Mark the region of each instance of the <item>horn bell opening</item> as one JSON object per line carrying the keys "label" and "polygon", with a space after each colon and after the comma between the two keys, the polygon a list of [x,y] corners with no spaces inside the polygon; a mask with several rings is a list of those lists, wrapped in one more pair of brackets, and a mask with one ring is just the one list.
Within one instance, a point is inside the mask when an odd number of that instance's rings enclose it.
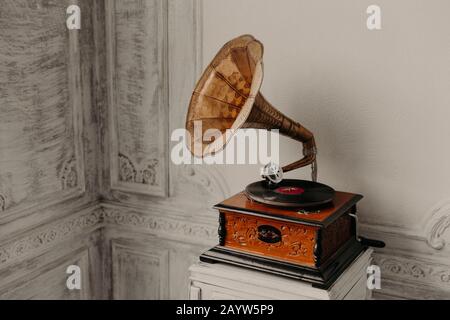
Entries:
{"label": "horn bell opening", "polygon": [[[194,156],[201,158],[220,152],[233,136],[235,131],[242,127],[250,114],[263,80],[263,45],[251,35],[244,35],[229,42],[221,49],[202,76],[193,92],[186,121],[186,128],[191,138],[188,148]],[[204,141],[204,137],[209,139],[212,141]]]}

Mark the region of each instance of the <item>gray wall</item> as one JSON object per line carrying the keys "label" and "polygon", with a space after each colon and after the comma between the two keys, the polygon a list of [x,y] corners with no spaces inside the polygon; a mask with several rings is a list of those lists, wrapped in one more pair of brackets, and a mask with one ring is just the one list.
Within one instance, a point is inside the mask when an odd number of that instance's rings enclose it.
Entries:
{"label": "gray wall", "polygon": [[[78,1],[83,12],[88,12],[83,21],[84,33],[70,32],[66,29],[66,9],[70,1],[11,1],[2,1],[0,12],[0,163],[0,298],[39,298],[43,299],[64,298],[103,298],[101,263],[102,232],[99,227],[101,223],[97,202],[98,177],[97,162],[97,119],[95,110],[98,100],[96,88],[94,28],[97,24],[98,2],[89,0]],[[65,290],[66,267],[73,264],[79,265],[83,275],[83,290],[79,292]]]}
{"label": "gray wall", "polygon": [[[444,246],[443,242],[450,232],[444,233],[450,222],[450,150],[448,146],[450,135],[449,117],[450,91],[450,23],[446,16],[450,10],[450,2],[443,0],[426,1],[422,0],[378,1],[355,0],[329,1],[285,0],[281,1],[261,0],[209,0],[204,2],[204,40],[203,53],[205,65],[226,41],[240,34],[251,33],[265,44],[265,79],[262,90],[268,100],[283,112],[299,121],[315,133],[319,152],[319,180],[340,190],[360,193],[365,196],[359,210],[366,234],[386,240],[388,248],[376,257],[383,268],[385,279],[383,293],[398,296],[426,297],[444,290],[443,296],[450,297],[450,248]],[[259,167],[231,166],[224,169],[227,182],[233,192],[238,192],[248,183],[258,178]],[[366,26],[366,9],[374,3],[382,8],[382,31],[369,31]],[[286,163],[299,158],[300,148],[295,142],[281,139],[281,162]],[[417,284],[432,286],[431,293],[415,293]],[[309,178],[309,169],[289,174],[297,178]],[[397,279],[412,283],[412,289],[397,288]]]}
{"label": "gray wall", "polygon": [[[170,129],[182,126],[186,107],[200,67],[201,4],[195,0],[146,1],[140,0],[38,1],[6,1],[2,5],[0,19],[0,71],[0,297],[7,299],[109,299],[139,299],[186,298],[188,293],[188,269],[202,251],[216,243],[216,215],[209,208],[227,194],[216,173],[200,168],[172,166],[168,158]],[[66,287],[66,268],[74,263],[82,268],[82,291],[69,291]],[[71,4],[81,5],[82,29],[69,31],[66,27],[66,8]]]}

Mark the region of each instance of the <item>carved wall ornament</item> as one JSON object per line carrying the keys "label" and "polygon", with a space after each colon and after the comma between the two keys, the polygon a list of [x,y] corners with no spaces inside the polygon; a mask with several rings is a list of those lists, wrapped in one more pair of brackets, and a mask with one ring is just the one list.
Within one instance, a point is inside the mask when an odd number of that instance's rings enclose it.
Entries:
{"label": "carved wall ornament", "polygon": [[103,221],[103,211],[100,209],[96,209],[88,213],[67,219],[40,229],[24,237],[0,247],[0,266],[15,261],[28,255],[35,254],[74,236],[94,229],[101,226],[101,222]]}
{"label": "carved wall ornament", "polygon": [[132,161],[126,156],[122,154],[119,154],[119,180],[125,182],[136,182],[137,174],[136,168],[135,167]]}
{"label": "carved wall ornament", "polygon": [[119,180],[122,182],[131,183],[135,183],[154,186],[158,185],[157,178],[157,171],[159,163],[158,159],[153,159],[145,162],[142,166],[136,164],[127,156],[123,154],[119,154]]}
{"label": "carved wall ornament", "polygon": [[9,243],[0,246],[0,268],[4,265],[43,251],[61,243],[66,240],[86,232],[91,232],[106,225],[113,226],[118,226],[144,229],[145,231],[160,235],[164,237],[178,238],[181,240],[190,240],[194,243],[201,242],[211,244],[217,243],[217,226],[195,223],[167,218],[151,216],[132,211],[102,207],[95,207],[89,212],[69,218],[41,228],[34,232]]}
{"label": "carved wall ornament", "polygon": [[156,180],[157,172],[157,167],[159,162],[156,158],[147,163],[144,167],[140,172],[141,178],[142,176],[142,183],[148,185],[155,185],[157,184]]}
{"label": "carved wall ornament", "polygon": [[450,227],[450,200],[446,200],[437,205],[430,213],[431,218],[427,225],[426,230],[427,242],[429,246],[437,250],[442,250],[446,246],[446,242],[444,238],[444,235]]}
{"label": "carved wall ornament", "polygon": [[450,283],[450,266],[440,264],[430,261],[420,261],[412,258],[404,257],[393,257],[392,255],[376,254],[374,256],[374,264],[380,266],[382,273],[386,278],[393,279],[396,281],[403,279],[414,282],[418,282],[421,284],[429,284],[434,283],[440,285],[449,290],[448,286]]}
{"label": "carved wall ornament", "polygon": [[0,212],[2,212],[6,210],[6,197],[4,195],[0,194]]}
{"label": "carved wall ornament", "polygon": [[71,159],[63,163],[62,167],[59,174],[62,186],[62,190],[72,189],[77,187],[78,185],[78,181],[77,162],[75,157],[72,157]]}
{"label": "carved wall ornament", "polygon": [[103,207],[104,216],[104,220],[107,225],[120,226],[134,228],[141,228],[148,232],[155,233],[164,236],[176,237],[185,239],[188,238],[194,241],[204,240],[208,242],[215,243],[217,240],[217,226],[208,225],[173,219],[153,216],[130,210],[113,208],[107,207]]}

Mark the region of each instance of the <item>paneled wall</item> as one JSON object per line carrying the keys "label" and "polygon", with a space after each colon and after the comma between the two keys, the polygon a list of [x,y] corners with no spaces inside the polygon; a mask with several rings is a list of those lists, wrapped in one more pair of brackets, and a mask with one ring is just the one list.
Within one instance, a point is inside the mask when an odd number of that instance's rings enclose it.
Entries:
{"label": "paneled wall", "polygon": [[[86,0],[75,1],[57,0],[7,0],[2,2],[0,13],[0,150],[0,297],[12,299],[102,298],[101,257],[99,250],[101,246],[100,217],[96,206],[97,196],[97,131],[95,107],[96,103],[95,75],[94,71],[95,55],[94,27],[97,22],[98,1]],[[66,8],[71,4],[79,4],[83,13],[83,32],[68,30],[66,26]],[[71,264],[78,264],[82,270],[83,290],[76,292],[68,290],[65,284],[67,278],[66,269]]]}
{"label": "paneled wall", "polygon": [[[145,1],[141,0],[37,1],[5,1],[0,16],[1,36],[0,143],[0,297],[7,299],[136,299],[187,298],[188,269],[202,251],[216,242],[216,216],[210,208],[229,193],[219,174],[206,168],[173,166],[169,158],[169,134],[172,129],[183,127],[186,105],[201,65],[201,2],[196,0]],[[66,9],[71,3],[81,6],[82,21],[81,30],[67,30],[66,25]],[[66,288],[67,266],[75,264],[82,270],[82,291],[71,291]]]}
{"label": "paneled wall", "polygon": [[227,194],[227,189],[217,172],[198,167],[175,167],[169,159],[170,133],[174,128],[183,128],[187,105],[200,68],[201,2],[196,0],[182,0],[154,1],[134,0],[120,1],[106,0],[106,63],[108,91],[108,102],[101,111],[103,164],[101,194],[106,226],[104,251],[106,256],[105,275],[111,281],[106,291],[112,299],[177,299],[188,298],[188,267],[197,260],[200,253],[216,243],[216,215],[210,208]]}
{"label": "paneled wall", "polygon": [[154,0],[150,1],[107,1],[108,43],[110,98],[109,102],[110,122],[110,165],[111,187],[116,190],[154,196],[166,196],[168,188],[167,157],[168,123],[168,76],[167,72],[168,22],[167,1]]}

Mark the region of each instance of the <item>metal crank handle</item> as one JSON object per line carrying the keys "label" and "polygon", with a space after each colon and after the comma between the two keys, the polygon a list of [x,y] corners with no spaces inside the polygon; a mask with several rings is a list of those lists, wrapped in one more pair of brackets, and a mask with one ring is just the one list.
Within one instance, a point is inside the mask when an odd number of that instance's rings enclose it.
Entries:
{"label": "metal crank handle", "polygon": [[[383,248],[386,246],[384,242],[379,240],[369,239],[364,237],[360,237],[358,234],[358,230],[356,226],[356,237],[359,242],[364,246],[372,247],[377,248]],[[355,219],[356,225],[357,227],[358,225],[358,218],[357,214],[352,214],[354,213],[348,215],[352,217]]]}
{"label": "metal crank handle", "polygon": [[359,237],[358,241],[364,246],[372,247],[377,248],[383,248],[386,246],[384,242],[379,240],[369,239],[363,237]]}

